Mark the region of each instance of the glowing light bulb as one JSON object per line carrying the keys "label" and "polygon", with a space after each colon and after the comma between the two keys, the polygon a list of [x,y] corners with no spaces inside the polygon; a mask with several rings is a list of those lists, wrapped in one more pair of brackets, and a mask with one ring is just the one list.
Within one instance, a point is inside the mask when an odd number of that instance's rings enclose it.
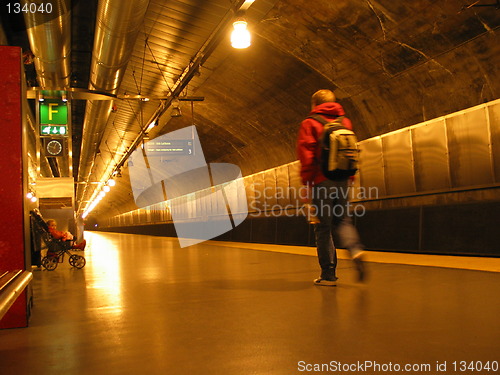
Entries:
{"label": "glowing light bulb", "polygon": [[234,30],[231,35],[231,44],[233,48],[242,49],[249,47],[251,44],[251,36],[247,28],[247,22],[242,20],[238,20],[233,23]]}

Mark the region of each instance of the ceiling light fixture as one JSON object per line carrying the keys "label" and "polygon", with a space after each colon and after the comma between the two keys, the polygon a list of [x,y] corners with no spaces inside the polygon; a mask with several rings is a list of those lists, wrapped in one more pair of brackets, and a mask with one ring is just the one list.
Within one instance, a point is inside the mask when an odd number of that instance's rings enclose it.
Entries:
{"label": "ceiling light fixture", "polygon": [[250,33],[247,28],[247,23],[243,16],[245,12],[238,12],[236,20],[233,23],[233,27],[234,29],[231,35],[231,44],[233,48],[240,49],[248,48],[251,44],[251,37]]}
{"label": "ceiling light fixture", "polygon": [[148,132],[156,126],[160,125],[159,124],[159,120],[157,118],[155,121],[150,123],[147,128],[146,131],[147,132]]}
{"label": "ceiling light fixture", "polygon": [[170,114],[171,117],[181,117],[182,115],[182,113],[179,104],[179,100],[177,99],[175,99],[172,104],[172,110]]}
{"label": "ceiling light fixture", "polygon": [[112,177],[118,177],[116,178],[122,177],[121,173],[121,169],[119,167],[115,167],[117,168],[112,172]]}

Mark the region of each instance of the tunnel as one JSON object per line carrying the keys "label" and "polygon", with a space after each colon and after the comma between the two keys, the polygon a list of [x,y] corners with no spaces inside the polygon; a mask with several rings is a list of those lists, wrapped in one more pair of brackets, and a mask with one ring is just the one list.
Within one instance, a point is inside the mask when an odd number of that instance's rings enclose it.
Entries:
{"label": "tunnel", "polygon": [[[47,280],[79,286],[78,296],[121,283],[125,264],[147,264],[152,273],[136,273],[154,285],[155,260],[197,265],[212,248],[223,249],[207,264],[211,272],[234,261],[249,280],[229,268],[228,275],[242,294],[235,298],[228,280],[211,279],[191,290],[183,275],[161,280],[169,297],[186,305],[206,302],[213,321],[224,315],[215,301],[236,298],[233,318],[247,310],[263,321],[283,308],[273,304],[285,293],[304,292],[299,280],[311,264],[276,254],[290,251],[316,256],[315,226],[307,222],[298,148],[299,129],[314,107],[312,96],[319,90],[330,90],[352,124],[359,156],[358,170],[350,180],[348,212],[379,277],[373,295],[353,283],[337,288],[351,305],[342,311],[342,298],[317,294],[311,303],[319,317],[332,310],[360,335],[353,312],[367,311],[372,319],[390,305],[406,319],[396,337],[407,345],[413,331],[417,340],[427,341],[426,332],[410,328],[413,321],[426,325],[428,308],[438,316],[430,325],[437,332],[441,324],[451,331],[457,317],[447,309],[465,307],[455,300],[462,277],[469,282],[464,295],[483,309],[492,329],[481,331],[479,342],[470,353],[486,352],[475,359],[486,365],[498,323],[492,318],[499,307],[487,304],[498,283],[500,200],[500,5],[498,0],[400,1],[374,0],[53,0],[42,2],[24,1],[3,3],[0,12],[0,75],[2,83],[2,155],[0,159],[2,226],[16,228],[0,237],[0,301],[21,282],[26,291],[8,295],[15,313],[0,321],[0,328],[27,326],[38,292],[43,306],[50,306]],[[58,220],[59,229],[73,233],[76,241],[89,240],[88,262],[94,274],[68,273],[65,263],[52,272],[40,272],[27,288],[30,275],[21,272],[39,266],[42,237],[33,230],[37,218]],[[468,304],[461,313],[469,328],[428,345],[436,350],[438,343],[454,353],[465,353],[449,342],[471,336],[477,321]],[[409,255],[437,268],[424,275],[383,261]],[[300,373],[350,369],[321,356],[322,364],[300,360],[293,368]],[[98,314],[122,318],[121,293],[101,297],[110,305],[97,307]],[[121,253],[102,252],[111,263],[103,265],[97,256],[98,244],[137,252],[121,265]],[[391,285],[409,305],[413,294],[424,314],[392,305]],[[181,335],[188,311],[176,316],[165,301],[150,318],[168,310],[171,321],[179,321],[172,333]],[[461,359],[432,356],[434,370],[458,368]],[[131,290],[142,306],[155,305],[160,298],[148,299],[158,289]],[[450,294],[434,290],[430,294],[416,286],[423,279],[453,288]],[[247,47],[236,46],[232,33],[235,25],[247,27]],[[271,278],[268,261],[290,265],[293,271]],[[466,273],[447,273],[441,279],[438,270],[453,267],[455,260],[471,266]],[[381,319],[370,332],[372,345],[378,329],[391,331],[390,321]],[[255,248],[275,251],[273,260],[244,251]],[[333,240],[344,265],[346,244],[335,234]],[[289,299],[282,304],[297,314],[290,320],[299,325],[300,309]],[[67,306],[58,301],[55,309],[72,309],[80,303],[73,297]],[[178,374],[195,373],[195,365],[182,363]],[[387,363],[391,358],[376,348],[367,351]],[[485,275],[474,265],[481,260],[491,263]],[[229,373],[245,373],[228,362],[223,367]],[[23,335],[12,331],[5,336],[24,343]],[[270,370],[273,359],[265,355],[267,373],[286,373]],[[190,290],[186,295],[169,287],[183,285]],[[352,340],[345,331],[331,328],[345,340]],[[385,346],[398,350],[389,339],[384,339]],[[270,351],[288,346],[274,342]],[[353,356],[342,351],[344,360],[355,361]],[[244,304],[241,296],[248,296],[253,306]],[[281,280],[293,278],[283,290]],[[428,298],[444,304],[426,305]],[[294,356],[305,347],[289,349]],[[418,350],[411,360],[423,359]],[[151,249],[162,249],[154,259]],[[263,277],[264,285],[250,277]],[[116,277],[99,280],[99,274]],[[18,366],[11,359],[9,371]],[[301,340],[309,334],[300,330]],[[493,369],[499,362],[487,362]],[[193,347],[200,348],[203,337]]]}

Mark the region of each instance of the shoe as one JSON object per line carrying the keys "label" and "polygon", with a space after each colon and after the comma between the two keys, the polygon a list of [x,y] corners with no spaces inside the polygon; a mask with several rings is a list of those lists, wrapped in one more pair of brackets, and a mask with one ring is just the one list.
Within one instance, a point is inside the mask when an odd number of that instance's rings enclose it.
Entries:
{"label": "shoe", "polygon": [[316,285],[323,286],[336,286],[336,280],[331,280],[320,278],[318,278],[314,280],[314,284]]}
{"label": "shoe", "polygon": [[85,239],[80,243],[72,246],[72,249],[84,251],[86,246],[86,241]]}
{"label": "shoe", "polygon": [[358,270],[358,282],[362,282],[364,281],[366,277],[366,273],[364,263],[361,255],[359,255],[355,257],[354,256],[353,261],[354,262],[357,272]]}

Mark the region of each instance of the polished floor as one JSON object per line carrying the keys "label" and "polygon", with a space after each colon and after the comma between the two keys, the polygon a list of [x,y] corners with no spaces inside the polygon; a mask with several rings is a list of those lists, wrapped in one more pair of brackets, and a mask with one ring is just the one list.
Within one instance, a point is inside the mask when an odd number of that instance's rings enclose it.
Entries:
{"label": "polished floor", "polygon": [[[388,373],[405,370],[409,373],[492,374],[496,361],[500,362],[500,272],[495,272],[499,259],[465,258],[463,264],[485,264],[488,271],[462,269],[454,257],[425,257],[440,267],[411,265],[420,256],[404,255],[387,260],[387,255],[369,254],[369,278],[365,284],[355,283],[355,270],[349,260],[340,259],[338,272],[338,287],[321,287],[313,285],[312,280],[318,276],[317,260],[309,248],[209,242],[183,249],[179,248],[176,239],[124,234],[87,232],[88,249],[84,252],[88,262],[83,270],[72,269],[66,261],[54,271],[34,271],[34,306],[29,328],[0,331],[0,374],[124,374],[219,375],[262,374],[271,375],[355,373]],[[474,366],[491,366],[491,371],[460,371],[465,362],[469,367],[472,360]]]}

